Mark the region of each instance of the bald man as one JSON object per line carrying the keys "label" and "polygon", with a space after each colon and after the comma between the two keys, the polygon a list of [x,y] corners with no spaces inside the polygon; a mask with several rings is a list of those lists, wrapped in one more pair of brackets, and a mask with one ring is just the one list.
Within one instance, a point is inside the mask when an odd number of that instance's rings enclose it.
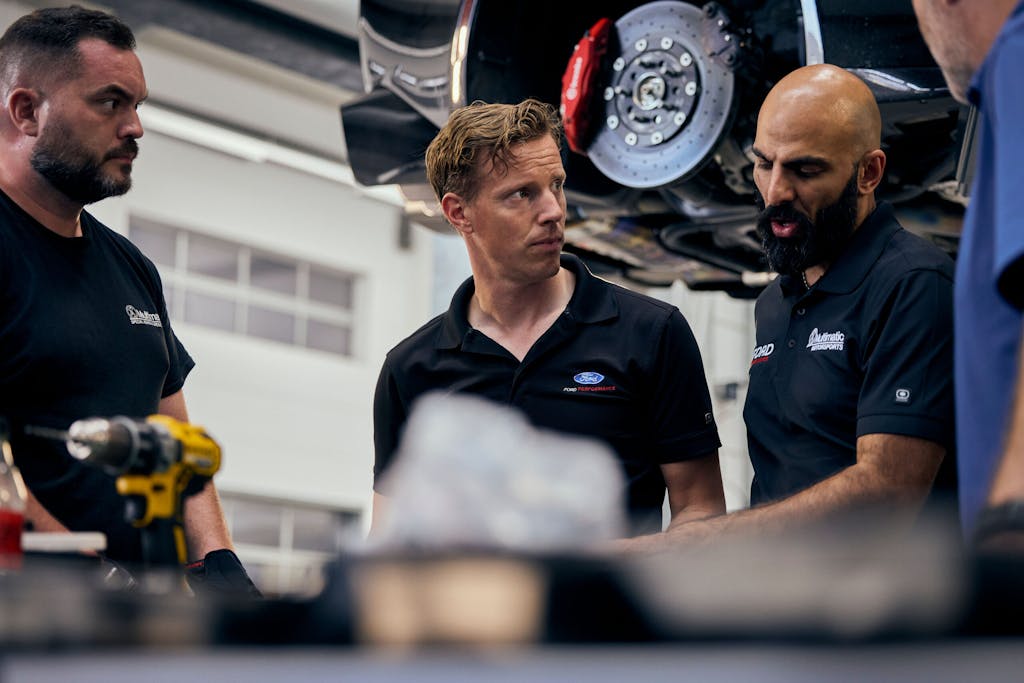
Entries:
{"label": "bald man", "polygon": [[[781,530],[862,507],[888,506],[911,519],[926,499],[942,469],[942,481],[950,479],[953,444],[952,357],[952,262],[944,252],[902,229],[888,204],[876,204],[874,193],[883,176],[886,158],[880,147],[880,113],[870,90],[849,71],[821,64],[793,71],[771,90],[760,111],[753,151],[757,159],[754,175],[761,211],[757,227],[768,262],[781,275],[760,296],[755,307],[756,345],[752,355],[744,416],[754,472],[750,509],[670,529],[666,539],[691,540],[728,531]],[[665,542],[649,536],[633,546],[658,547]]]}
{"label": "bald man", "polygon": [[964,531],[983,541],[1007,531],[1017,532],[1019,545],[1024,537],[1024,355],[1024,170],[1020,162],[1024,151],[1024,94],[1020,86],[1020,69],[1024,62],[1024,3],[1017,0],[914,0],[921,30],[955,97],[978,107],[979,122],[975,176],[959,249],[955,294],[956,317],[955,348],[958,441],[960,446],[959,475],[961,515]]}

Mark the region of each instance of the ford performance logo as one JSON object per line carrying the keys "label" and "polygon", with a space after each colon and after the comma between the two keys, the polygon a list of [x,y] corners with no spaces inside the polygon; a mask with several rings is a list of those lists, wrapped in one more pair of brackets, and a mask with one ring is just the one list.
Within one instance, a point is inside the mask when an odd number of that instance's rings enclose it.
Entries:
{"label": "ford performance logo", "polygon": [[579,384],[588,385],[594,385],[601,382],[606,378],[602,374],[595,372],[583,372],[574,376],[574,381]]}

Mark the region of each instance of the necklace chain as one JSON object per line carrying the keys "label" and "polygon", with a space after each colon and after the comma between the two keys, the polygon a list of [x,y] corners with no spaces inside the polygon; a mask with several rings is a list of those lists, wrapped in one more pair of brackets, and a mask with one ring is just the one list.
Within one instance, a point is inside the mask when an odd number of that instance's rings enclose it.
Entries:
{"label": "necklace chain", "polygon": [[801,276],[803,284],[806,290],[808,290],[811,288],[806,275],[806,271],[801,271]]}

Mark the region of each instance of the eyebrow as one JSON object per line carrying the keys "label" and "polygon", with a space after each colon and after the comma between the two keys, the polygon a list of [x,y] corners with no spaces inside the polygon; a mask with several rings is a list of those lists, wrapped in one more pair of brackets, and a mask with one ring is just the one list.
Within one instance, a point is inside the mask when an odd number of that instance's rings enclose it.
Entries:
{"label": "eyebrow", "polygon": [[[123,88],[117,85],[111,84],[99,89],[95,92],[95,96],[110,95],[115,95],[125,100],[134,101],[134,98],[132,94]],[[148,98],[149,94],[147,91],[136,103],[140,104]]]}
{"label": "eyebrow", "polygon": [[[830,166],[829,162],[826,158],[810,155],[795,158],[783,163],[783,166],[790,168],[803,165],[811,165]],[[760,159],[767,161],[772,161],[761,151],[755,147],[751,147],[751,152]]]}
{"label": "eyebrow", "polygon": [[[545,185],[544,182],[532,178],[526,179],[519,179],[518,182],[509,182],[507,174],[504,178],[495,185],[494,190],[499,195],[529,187],[539,185]],[[560,173],[554,174],[549,178],[548,185],[552,182],[557,181],[565,183],[567,175],[564,171]]]}

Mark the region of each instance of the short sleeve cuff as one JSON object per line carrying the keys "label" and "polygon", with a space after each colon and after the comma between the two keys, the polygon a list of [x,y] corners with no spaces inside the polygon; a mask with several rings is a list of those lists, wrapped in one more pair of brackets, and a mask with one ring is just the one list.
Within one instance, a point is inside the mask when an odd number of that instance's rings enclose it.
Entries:
{"label": "short sleeve cuff", "polygon": [[857,424],[857,436],[861,437],[869,434],[891,434],[919,438],[938,443],[950,450],[953,446],[953,433],[951,425],[947,422],[928,417],[905,415],[884,414],[859,417]]}
{"label": "short sleeve cuff", "polygon": [[180,367],[180,375],[176,378],[166,383],[163,388],[161,398],[166,398],[182,390],[185,384],[187,377],[195,366],[194,360],[186,353]]}
{"label": "short sleeve cuff", "polygon": [[655,444],[655,459],[658,464],[664,464],[676,462],[680,462],[697,459],[705,456],[721,447],[721,442],[716,428],[713,426],[708,429],[682,436],[672,440]]}

